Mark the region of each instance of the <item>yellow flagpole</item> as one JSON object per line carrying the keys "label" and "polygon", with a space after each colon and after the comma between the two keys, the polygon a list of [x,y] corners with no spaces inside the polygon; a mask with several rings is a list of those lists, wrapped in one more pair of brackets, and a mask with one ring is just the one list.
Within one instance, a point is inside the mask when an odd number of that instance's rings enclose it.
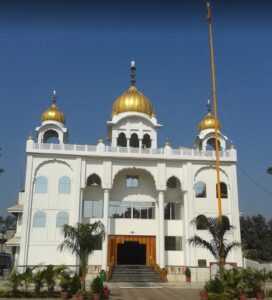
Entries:
{"label": "yellow flagpole", "polygon": [[212,83],[212,92],[214,109],[215,127],[215,141],[216,163],[217,185],[218,207],[218,209],[219,221],[222,222],[222,213],[221,196],[220,175],[220,169],[219,154],[218,133],[218,128],[217,109],[216,88],[215,72],[214,55],[213,42],[212,33],[211,14],[211,10],[209,1],[207,1],[207,20],[209,27],[210,52],[211,63]]}

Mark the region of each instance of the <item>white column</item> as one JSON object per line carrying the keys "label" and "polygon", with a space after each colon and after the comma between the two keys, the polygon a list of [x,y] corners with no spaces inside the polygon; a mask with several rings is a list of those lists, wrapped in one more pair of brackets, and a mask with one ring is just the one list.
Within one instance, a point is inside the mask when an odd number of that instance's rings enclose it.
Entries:
{"label": "white column", "polygon": [[139,139],[139,147],[141,150],[142,146],[142,139]]}
{"label": "white column", "polygon": [[109,217],[108,217],[109,199],[109,191],[110,190],[106,189],[104,191],[103,211],[103,222],[105,229],[105,239],[103,240],[102,251],[102,270],[103,268],[106,272],[107,267],[107,263],[108,243],[108,221]]}
{"label": "white column", "polygon": [[187,192],[184,192],[183,197],[183,241],[184,261],[184,265],[189,266],[190,266],[190,261],[189,257],[190,249],[189,243],[187,241],[189,237],[189,229],[190,223],[188,213],[188,196]]}
{"label": "white column", "polygon": [[159,209],[159,249],[160,267],[163,268],[165,267],[165,243],[164,224],[164,193],[163,191],[159,191],[158,195]]}

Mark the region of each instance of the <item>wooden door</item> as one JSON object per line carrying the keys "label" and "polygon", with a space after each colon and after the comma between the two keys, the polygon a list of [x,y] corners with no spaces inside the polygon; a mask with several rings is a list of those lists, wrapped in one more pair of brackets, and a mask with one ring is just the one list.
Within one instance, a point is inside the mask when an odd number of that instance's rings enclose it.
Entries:
{"label": "wooden door", "polygon": [[156,261],[156,240],[155,236],[135,236],[129,235],[131,236],[123,235],[111,235],[107,238],[109,238],[108,247],[108,264],[111,265],[116,265],[117,263],[117,244],[124,244],[124,242],[129,241],[133,241],[138,242],[141,244],[145,244],[146,246],[146,265],[152,265],[157,262]]}

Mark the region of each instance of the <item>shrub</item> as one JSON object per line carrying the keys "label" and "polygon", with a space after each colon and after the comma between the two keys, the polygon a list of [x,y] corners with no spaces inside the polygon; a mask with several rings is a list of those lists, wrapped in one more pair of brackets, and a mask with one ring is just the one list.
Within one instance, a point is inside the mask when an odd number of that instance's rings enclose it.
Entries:
{"label": "shrub", "polygon": [[222,281],[217,277],[213,278],[215,279],[209,279],[211,280],[207,281],[203,288],[209,292],[216,293],[220,293],[224,292],[224,285]]}
{"label": "shrub", "polygon": [[91,289],[94,294],[101,294],[103,290],[103,283],[100,278],[99,276],[98,276],[94,278],[91,285]]}
{"label": "shrub", "polygon": [[12,293],[13,295],[17,293],[18,289],[18,288],[21,284],[21,276],[22,276],[18,271],[17,269],[13,269],[11,273],[9,275],[8,279],[8,283],[12,291]]}

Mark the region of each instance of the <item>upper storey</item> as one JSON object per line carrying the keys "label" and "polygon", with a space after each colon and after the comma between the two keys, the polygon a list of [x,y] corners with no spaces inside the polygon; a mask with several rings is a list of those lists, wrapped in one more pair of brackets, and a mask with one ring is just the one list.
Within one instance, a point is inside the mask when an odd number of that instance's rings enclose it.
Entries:
{"label": "upper storey", "polygon": [[162,127],[157,122],[156,115],[155,115],[151,101],[136,88],[135,71],[136,71],[135,62],[132,60],[130,68],[130,83],[131,85],[127,91],[126,91],[115,100],[112,109],[112,120],[108,122],[107,134],[112,146],[143,148],[157,148],[157,128]]}

